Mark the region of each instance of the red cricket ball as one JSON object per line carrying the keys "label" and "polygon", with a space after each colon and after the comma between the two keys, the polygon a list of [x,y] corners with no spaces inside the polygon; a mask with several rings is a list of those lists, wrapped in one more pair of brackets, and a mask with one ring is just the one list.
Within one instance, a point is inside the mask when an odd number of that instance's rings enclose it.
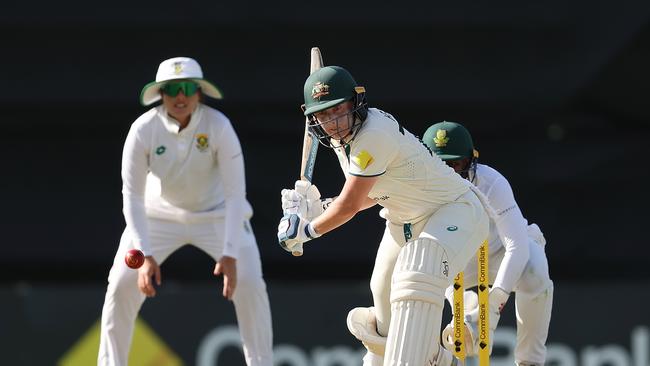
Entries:
{"label": "red cricket ball", "polygon": [[145,260],[145,256],[144,256],[143,252],[137,249],[132,249],[128,251],[127,252],[125,258],[125,262],[127,266],[133,269],[136,269],[142,266]]}

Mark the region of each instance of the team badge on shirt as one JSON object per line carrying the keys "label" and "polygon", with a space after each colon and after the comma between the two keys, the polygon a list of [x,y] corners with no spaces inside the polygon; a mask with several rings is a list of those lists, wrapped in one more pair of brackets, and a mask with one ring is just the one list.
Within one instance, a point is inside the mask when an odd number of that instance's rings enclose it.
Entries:
{"label": "team badge on shirt", "polygon": [[437,148],[438,147],[445,147],[450,139],[447,136],[447,131],[442,129],[441,129],[437,131],[436,132],[436,136],[433,140]]}
{"label": "team badge on shirt", "polygon": [[203,152],[207,150],[209,146],[208,138],[208,134],[197,134],[196,137],[196,145],[199,151]]}
{"label": "team badge on shirt", "polygon": [[157,155],[161,155],[166,151],[166,147],[163,145],[159,145],[161,146],[157,147],[155,152]]}
{"label": "team badge on shirt", "polygon": [[374,160],[372,155],[365,150],[362,150],[358,155],[354,156],[351,157],[351,161],[362,170],[365,170],[367,166],[371,164]]}
{"label": "team badge on shirt", "polygon": [[312,98],[314,99],[318,99],[321,97],[329,94],[329,85],[325,84],[322,83],[322,82],[318,82],[313,86],[312,91]]}

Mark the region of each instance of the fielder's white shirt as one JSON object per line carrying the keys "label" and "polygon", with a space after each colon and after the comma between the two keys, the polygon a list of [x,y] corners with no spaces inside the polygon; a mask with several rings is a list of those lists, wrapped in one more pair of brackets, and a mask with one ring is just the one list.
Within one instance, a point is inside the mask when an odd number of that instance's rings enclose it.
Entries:
{"label": "fielder's white shirt", "polygon": [[399,224],[415,222],[429,216],[441,206],[454,200],[469,190],[470,183],[458,175],[433,153],[416,137],[401,126],[392,115],[375,108],[370,108],[367,118],[348,148],[334,148],[343,171],[347,175],[379,177],[368,196],[384,208],[382,215],[391,222]]}
{"label": "fielder's white shirt", "polygon": [[490,220],[489,247],[490,253],[494,253],[501,248],[505,248],[505,254],[497,273],[493,286],[501,288],[507,292],[511,292],[521,276],[529,258],[529,238],[527,232],[528,223],[514,198],[513,192],[507,179],[496,170],[484,164],[477,164],[476,174],[474,182],[477,187],[488,199],[491,206],[496,214],[495,218]]}
{"label": "fielder's white shirt", "polygon": [[187,127],[179,131],[180,123],[169,117],[163,105],[154,108],[141,115],[132,125],[125,141],[122,160],[123,210],[126,223],[135,239],[134,246],[147,254],[151,253],[147,223],[147,216],[188,223],[214,219],[225,215],[224,254],[236,258],[241,240],[244,221],[252,215],[252,209],[246,200],[244,164],[241,148],[238,138],[228,118],[217,110],[199,103]]}

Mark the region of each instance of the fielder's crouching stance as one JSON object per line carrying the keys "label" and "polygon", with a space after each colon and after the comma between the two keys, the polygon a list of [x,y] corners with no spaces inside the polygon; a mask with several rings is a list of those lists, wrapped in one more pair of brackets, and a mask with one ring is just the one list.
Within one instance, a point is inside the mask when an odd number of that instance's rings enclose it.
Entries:
{"label": "fielder's crouching stance", "polygon": [[293,189],[282,190],[282,204],[285,215],[278,228],[278,238],[284,250],[291,251],[299,245],[339,227],[360,211],[378,204],[384,207],[380,215],[386,219],[386,229],[379,247],[371,282],[374,307],[353,309],[348,316],[349,330],[368,348],[363,365],[452,365],[456,363],[450,352],[439,346],[439,338],[445,288],[452,283],[454,274],[463,269],[488,233],[488,216],[479,197],[470,184],[448,167],[391,115],[378,109],[366,107],[365,92],[344,68],[329,65],[312,74],[304,84],[305,114],[309,118],[311,132],[317,136],[322,144],[334,150],[347,179],[339,195],[332,201],[321,201],[317,187],[298,181]]}
{"label": "fielder's crouching stance", "polygon": [[[247,366],[271,366],[273,362],[271,312],[256,239],[248,221],[253,212],[246,199],[244,160],[239,140],[229,119],[221,112],[201,102],[204,95],[221,100],[221,92],[205,78],[198,61],[185,57],[175,57],[162,62],[159,66],[155,81],[146,85],[141,94],[141,104],[150,105],[162,99],[162,104],[147,111],[132,124],[123,149],[122,170],[124,213],[126,226],[109,275],[101,321],[101,333],[97,365],[102,366],[127,366],[136,318],[146,297],[154,297],[162,279],[160,265],[173,253],[188,243],[200,249],[215,260],[214,275],[223,276],[223,296],[234,303]],[[125,252],[132,248],[141,249],[145,255],[145,263],[137,270],[127,268],[123,260]]]}
{"label": "fielder's crouching stance", "polygon": [[[492,208],[496,211],[490,222],[489,245],[489,282],[491,286],[489,301],[489,317],[490,333],[494,332],[500,319],[500,312],[512,292],[516,293],[515,301],[517,328],[517,336],[514,354],[517,366],[544,365],[546,358],[546,342],[551,317],[554,286],[549,274],[548,263],[544,249],[546,242],[537,224],[529,224],[519,208],[508,180],[499,172],[490,166],[478,163],[478,153],[474,148],[473,140],[468,130],[459,123],[445,121],[429,126],[423,137],[424,143],[461,176],[475,184],[478,189],[486,195]],[[477,334],[478,307],[477,294],[467,290],[465,297],[466,354],[473,357],[477,354],[479,341]],[[476,286],[477,268],[475,259],[463,271],[466,288]],[[449,349],[453,349],[453,324],[449,323],[443,332],[443,345]],[[446,292],[449,303],[453,304],[453,288],[449,287]]]}

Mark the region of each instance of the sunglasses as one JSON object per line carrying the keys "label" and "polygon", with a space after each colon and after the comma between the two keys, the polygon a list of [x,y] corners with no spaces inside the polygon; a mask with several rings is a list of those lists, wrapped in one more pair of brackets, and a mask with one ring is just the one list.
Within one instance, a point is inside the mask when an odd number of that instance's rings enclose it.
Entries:
{"label": "sunglasses", "polygon": [[188,97],[193,95],[201,88],[197,83],[190,81],[184,81],[182,82],[173,82],[167,83],[161,87],[162,92],[167,95],[175,98],[182,89],[184,95]]}

